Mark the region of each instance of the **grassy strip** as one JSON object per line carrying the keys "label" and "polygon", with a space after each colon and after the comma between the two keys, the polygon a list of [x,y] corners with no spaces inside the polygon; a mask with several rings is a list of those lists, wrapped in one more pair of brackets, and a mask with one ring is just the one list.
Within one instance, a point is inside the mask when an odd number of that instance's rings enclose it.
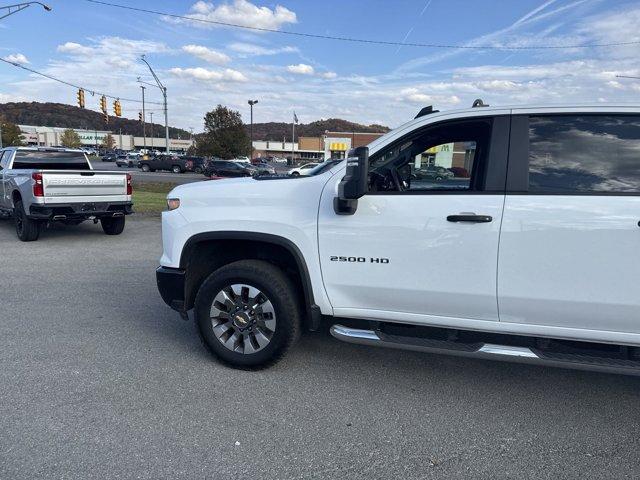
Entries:
{"label": "grassy strip", "polygon": [[166,201],[166,195],[177,185],[172,183],[150,182],[133,182],[133,196],[134,212],[149,215],[158,215],[167,208]]}

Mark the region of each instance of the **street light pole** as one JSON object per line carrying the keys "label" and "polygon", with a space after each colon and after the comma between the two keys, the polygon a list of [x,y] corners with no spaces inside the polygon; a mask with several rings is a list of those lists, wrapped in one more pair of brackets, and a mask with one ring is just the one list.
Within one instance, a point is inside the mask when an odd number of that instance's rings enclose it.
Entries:
{"label": "street light pole", "polygon": [[250,142],[251,146],[250,155],[251,159],[253,159],[253,106],[258,103],[258,100],[248,100],[248,103],[250,107]]}
{"label": "street light pole", "polygon": [[41,5],[46,11],[52,11],[51,7],[43,3],[36,1],[30,1],[32,2],[27,2],[5,6],[0,7],[0,10],[6,10],[9,12],[1,16],[0,15],[0,20],[25,9],[29,7],[30,5],[35,4]]}
{"label": "street light pole", "polygon": [[168,119],[167,96],[167,89],[161,82],[155,73],[150,65],[146,60],[145,55],[141,55],[141,59],[148,67],[153,77],[157,84],[157,87],[162,91],[163,95],[163,101],[165,121],[165,132],[166,148],[166,152],[169,153],[169,136]]}

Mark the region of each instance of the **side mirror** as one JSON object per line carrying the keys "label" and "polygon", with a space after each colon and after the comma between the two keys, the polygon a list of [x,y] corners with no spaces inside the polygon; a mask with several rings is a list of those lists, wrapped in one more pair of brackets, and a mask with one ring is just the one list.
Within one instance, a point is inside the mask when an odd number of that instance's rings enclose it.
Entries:
{"label": "side mirror", "polygon": [[368,147],[359,147],[348,151],[346,174],[339,184],[338,189],[338,196],[334,200],[334,209],[337,215],[353,215],[357,208],[357,200],[368,192]]}

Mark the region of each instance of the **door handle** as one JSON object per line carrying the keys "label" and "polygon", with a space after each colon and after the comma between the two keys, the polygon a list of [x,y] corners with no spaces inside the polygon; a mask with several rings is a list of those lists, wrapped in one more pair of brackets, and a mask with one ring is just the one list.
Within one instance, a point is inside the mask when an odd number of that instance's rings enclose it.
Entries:
{"label": "door handle", "polygon": [[447,221],[452,222],[458,222],[479,223],[487,223],[492,221],[492,217],[487,215],[478,215],[471,213],[472,214],[467,214],[451,215],[447,216]]}

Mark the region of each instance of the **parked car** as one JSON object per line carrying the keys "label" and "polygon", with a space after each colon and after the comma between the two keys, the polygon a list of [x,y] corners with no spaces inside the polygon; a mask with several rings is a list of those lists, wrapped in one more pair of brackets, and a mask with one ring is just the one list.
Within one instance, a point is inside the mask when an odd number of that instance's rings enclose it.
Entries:
{"label": "parked car", "polygon": [[126,155],[118,155],[115,163],[119,167],[127,167],[131,168],[138,167],[139,157],[135,155],[128,154]]}
{"label": "parked car", "polygon": [[114,153],[108,153],[102,155],[101,160],[103,162],[116,162],[117,158],[117,155]]}
{"label": "parked car", "polygon": [[[184,316],[191,310],[200,334],[209,351],[228,364],[243,368],[261,368],[278,360],[294,344],[302,328],[317,330],[325,320],[331,323],[330,333],[339,340],[359,344],[640,375],[640,258],[638,254],[640,190],[640,107],[602,106],[504,108],[488,107],[424,114],[368,145],[350,151],[348,161],[298,182],[289,177],[241,179],[217,183],[214,188],[200,183],[178,186],[168,196],[172,210],[162,212],[163,253],[156,283],[165,302]],[[446,182],[409,182],[415,156],[450,143],[474,142],[469,179],[452,187]]]}
{"label": "parked car", "polygon": [[274,157],[270,159],[270,162],[275,163],[281,164],[285,164],[287,163],[287,159],[286,158],[278,157]]}
{"label": "parked car", "polygon": [[185,161],[185,165],[186,171],[192,172],[200,174],[204,172],[207,163],[204,157],[192,156],[186,156],[182,157]]}
{"label": "parked car", "polygon": [[255,175],[258,171],[250,165],[233,161],[224,160],[210,161],[205,168],[204,175],[208,177],[249,177]]}
{"label": "parked car", "polygon": [[141,159],[138,164],[138,168],[145,172],[153,172],[159,170],[163,170],[170,171],[174,173],[184,173],[187,169],[185,157],[181,158],[174,155],[156,155],[146,158],[148,159]]}
{"label": "parked car", "polygon": [[414,169],[413,174],[413,178],[421,180],[430,180],[441,181],[452,178],[454,177],[454,173],[448,169],[440,166],[430,165],[426,167]]}
{"label": "parked car", "polygon": [[310,163],[307,163],[295,168],[293,168],[288,171],[289,175],[294,176],[296,176],[307,175],[310,170],[319,165],[318,163],[314,162]]}
{"label": "parked car", "polygon": [[89,219],[100,221],[104,232],[109,235],[117,235],[123,232],[125,224],[125,216],[132,212],[132,190],[130,174],[110,171],[94,171],[85,154],[80,150],[74,149],[27,147],[9,147],[0,150],[0,176],[1,184],[0,211],[13,215],[18,238],[23,241],[33,241],[38,239],[41,229],[53,222],[75,225]]}
{"label": "parked car", "polygon": [[274,167],[268,163],[264,162],[259,162],[252,165],[257,170],[258,174],[263,175],[274,175],[276,172]]}
{"label": "parked car", "polygon": [[251,163],[250,159],[246,156],[238,156],[240,157],[236,157],[233,161],[237,162],[238,163]]}

